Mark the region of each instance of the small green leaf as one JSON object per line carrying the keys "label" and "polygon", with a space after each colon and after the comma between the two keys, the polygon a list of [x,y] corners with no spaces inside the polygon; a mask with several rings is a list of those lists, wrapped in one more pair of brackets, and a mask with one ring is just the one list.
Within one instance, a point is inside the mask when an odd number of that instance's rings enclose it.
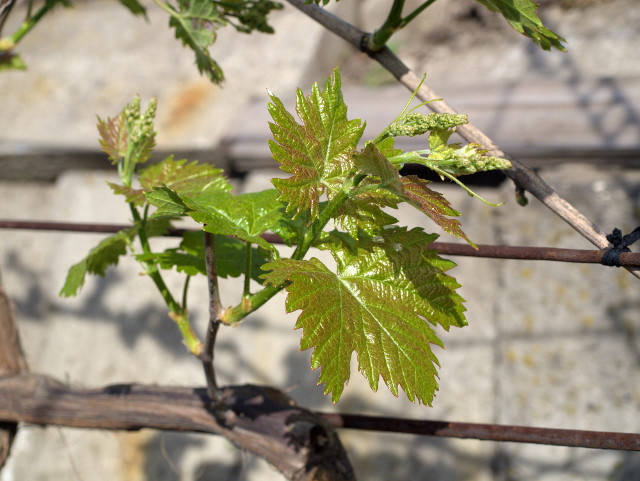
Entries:
{"label": "small green leaf", "polygon": [[185,204],[177,193],[167,187],[160,187],[145,193],[145,197],[149,203],[153,205],[157,208],[152,217],[152,218],[164,216],[173,217],[180,217],[186,215],[190,209]]}
{"label": "small green leaf", "polygon": [[113,265],[117,265],[119,258],[126,253],[126,247],[131,235],[131,230],[123,230],[115,234],[106,238],[90,251],[88,255],[78,263],[71,267],[59,295],[65,297],[75,296],[84,284],[86,273],[104,276],[108,266]]}
{"label": "small green leaf", "polygon": [[150,191],[157,187],[166,186],[180,195],[190,196],[206,191],[230,192],[232,188],[224,176],[222,169],[217,168],[210,164],[203,164],[196,161],[189,162],[185,159],[174,160],[172,155],[160,162],[150,166],[140,173],[139,181],[144,191]]}
{"label": "small green leaf", "polygon": [[216,41],[216,29],[220,26],[226,25],[225,19],[221,16],[216,7],[216,3],[202,0],[178,0],[178,8],[166,3],[165,4],[171,16],[168,24],[174,28],[176,38],[181,40],[184,45],[190,48],[195,54],[197,68],[201,74],[206,74],[213,83],[221,83],[224,79],[223,73],[217,62],[212,58],[208,49]]}
{"label": "small green leaf", "polygon": [[476,0],[493,11],[501,13],[516,31],[530,38],[544,50],[550,50],[552,47],[562,51],[566,50],[562,42],[567,42],[564,38],[544,26],[537,14],[538,5],[532,0]]}
{"label": "small green leaf", "polygon": [[[153,205],[165,204],[160,212],[154,215],[184,215],[184,208],[177,208],[177,204],[183,204],[176,197],[172,197],[168,192],[153,192],[155,188],[166,187],[177,194],[192,195],[205,191],[229,192],[233,189],[224,176],[223,171],[210,164],[200,164],[196,161],[189,162],[185,159],[175,161],[171,155],[161,162],[149,166],[140,173],[139,179],[142,189],[137,189],[112,183],[108,183],[114,193],[124,195],[127,201],[139,206],[145,205],[148,193]],[[167,211],[168,204],[172,204],[175,210]]]}
{"label": "small green leaf", "polygon": [[122,5],[126,7],[129,11],[135,15],[140,15],[146,18],[147,16],[146,12],[146,8],[137,0],[119,0]]}
{"label": "small green leaf", "polygon": [[456,219],[452,219],[446,216],[458,216],[461,214],[451,207],[447,199],[441,194],[432,190],[428,187],[429,181],[420,178],[414,175],[402,177],[404,192],[404,198],[411,204],[429,217],[447,232],[457,237],[465,239],[471,246],[476,246],[466,235],[462,230],[460,222]]}
{"label": "small green leaf", "polygon": [[286,311],[302,310],[295,327],[303,329],[301,349],[314,348],[311,360],[313,369],[322,367],[319,383],[325,382],[325,393],[332,393],[332,402],[337,402],[350,376],[350,362],[353,352],[357,352],[359,368],[375,392],[380,376],[395,396],[400,385],[410,400],[430,404],[437,389],[437,359],[430,346],[442,344],[428,323],[439,324],[446,328],[465,325],[463,300],[454,291],[460,286],[444,272],[454,265],[440,258],[426,247],[436,236],[426,234],[420,230],[396,229],[354,254],[348,249],[333,251],[338,267],[337,273],[333,273],[316,258],[307,261],[280,259],[264,265],[266,283],[275,286],[287,283]]}
{"label": "small green leaf", "polygon": [[335,69],[333,77],[328,79],[323,90],[314,84],[310,95],[306,98],[300,89],[297,93],[296,111],[303,124],[298,124],[279,99],[272,94],[268,109],[273,121],[269,125],[274,138],[269,144],[274,159],[278,161],[282,170],[293,175],[285,179],[274,179],[273,183],[280,192],[280,199],[287,204],[287,211],[293,211],[297,215],[310,209],[312,221],[317,215],[321,196],[326,193],[330,198],[341,189],[347,173],[353,169],[353,153],[365,127],[359,119],[347,120],[347,108],[342,96],[339,71]]}
{"label": "small green leaf", "polygon": [[355,156],[355,164],[361,172],[380,178],[380,186],[394,193],[398,194],[402,194],[402,185],[398,169],[390,163],[387,159],[376,147],[372,142],[366,144],[364,149]]}
{"label": "small green leaf", "polygon": [[145,197],[143,189],[137,189],[130,187],[118,184],[111,182],[107,182],[107,184],[116,195],[124,195],[128,203],[132,203],[137,206],[143,206],[145,203]]}
{"label": "small green leaf", "polygon": [[20,55],[16,53],[11,50],[0,50],[0,71],[7,70],[26,70],[26,65]]}
{"label": "small green leaf", "polygon": [[[345,201],[340,207],[334,220],[337,226],[344,230],[354,237],[358,237],[360,231],[370,234],[374,234],[382,227],[397,223],[397,219],[383,210],[383,207],[397,208],[399,200],[399,196],[386,190],[373,190],[359,193]],[[368,181],[366,178],[364,184]]]}
{"label": "small green leaf", "polygon": [[122,113],[115,117],[104,120],[98,116],[98,121],[97,126],[100,137],[99,142],[104,152],[108,155],[110,160],[115,163],[126,155],[127,147],[127,130],[123,120]]}

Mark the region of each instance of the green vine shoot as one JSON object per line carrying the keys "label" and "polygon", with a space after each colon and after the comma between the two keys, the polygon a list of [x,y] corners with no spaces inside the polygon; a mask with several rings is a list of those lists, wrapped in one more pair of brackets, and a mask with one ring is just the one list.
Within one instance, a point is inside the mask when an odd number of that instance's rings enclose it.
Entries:
{"label": "green vine shoot", "polygon": [[[361,142],[365,124],[359,119],[349,119],[341,88],[341,78],[337,68],[323,87],[314,84],[309,95],[296,91],[296,118],[273,93],[268,104],[271,154],[288,177],[272,179],[275,188],[237,196],[219,168],[169,157],[160,163],[144,167],[154,145],[153,120],[156,108],[154,99],[143,113],[137,97],[114,118],[98,119],[101,146],[117,168],[122,183],[110,185],[114,193],[123,196],[132,213],[133,226],[105,239],[70,270],[60,295],[77,295],[88,273],[101,275],[125,253],[132,254],[156,286],[189,351],[200,358],[203,345],[192,329],[186,304],[190,276],[206,274],[204,233],[212,234],[215,241],[216,276],[244,278],[242,298],[213,314],[221,324],[236,325],[280,291],[287,291],[286,311],[301,311],[295,327],[302,330],[301,349],[312,349],[311,368],[321,368],[319,381],[334,402],[338,401],[350,376],[350,360],[355,351],[360,369],[375,392],[381,379],[396,397],[401,388],[410,400],[430,405],[437,389],[437,359],[431,346],[443,346],[436,330],[466,326],[464,301],[456,291],[461,286],[448,272],[456,265],[428,247],[439,235],[400,225],[389,212],[405,203],[417,209],[450,234],[473,244],[463,231],[457,212],[426,180],[398,174],[405,162],[420,163],[447,178],[478,171],[509,168],[509,160],[490,156],[476,145],[449,144],[448,139],[458,126],[466,122],[466,116],[445,114],[423,114],[407,107],[375,138]],[[173,221],[186,216],[201,224],[203,232],[185,232],[178,246],[160,251],[152,250],[152,238],[165,233]],[[405,153],[393,145],[396,136],[424,136],[428,149]],[[184,292],[179,297],[169,292],[161,273],[169,268],[185,274]],[[262,236],[269,231],[296,249],[289,258],[282,257],[276,246]],[[315,249],[329,251],[337,266],[333,270],[312,255]],[[257,292],[250,292],[250,278],[260,283]]]}

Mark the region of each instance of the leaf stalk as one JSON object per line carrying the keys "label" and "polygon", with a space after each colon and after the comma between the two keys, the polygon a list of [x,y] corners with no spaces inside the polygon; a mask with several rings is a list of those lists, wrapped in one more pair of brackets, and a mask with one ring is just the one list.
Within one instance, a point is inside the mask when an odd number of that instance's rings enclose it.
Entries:
{"label": "leaf stalk", "polygon": [[54,1],[45,1],[44,5],[32,16],[28,16],[27,18],[13,34],[3,39],[0,39],[0,50],[12,50],[22,39],[26,35],[34,28],[44,15],[45,15],[55,6],[56,2]]}
{"label": "leaf stalk", "polygon": [[[327,224],[335,214],[338,209],[350,195],[353,181],[346,180],[342,190],[339,191],[324,208],[317,220],[312,223],[311,228],[307,230],[302,242],[298,244],[291,258],[295,260],[302,260],[308,251],[314,243]],[[252,312],[259,308],[284,288],[288,283],[284,283],[277,286],[268,286],[254,294],[244,297],[241,303],[225,310],[221,317],[221,321],[227,324],[235,324],[243,319]]]}

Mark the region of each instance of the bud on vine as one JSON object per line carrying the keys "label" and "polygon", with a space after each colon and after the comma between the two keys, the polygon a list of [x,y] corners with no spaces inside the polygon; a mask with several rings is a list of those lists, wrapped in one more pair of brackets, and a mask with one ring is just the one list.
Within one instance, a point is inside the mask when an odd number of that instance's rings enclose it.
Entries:
{"label": "bud on vine", "polygon": [[477,172],[506,169],[511,168],[511,164],[509,160],[494,156],[486,155],[486,150],[480,148],[478,144],[472,143],[462,146],[451,145],[431,152],[429,159],[438,167],[455,176],[472,174]]}
{"label": "bud on vine", "polygon": [[385,136],[397,137],[398,136],[415,136],[424,134],[427,132],[436,129],[447,130],[468,123],[467,114],[432,113],[427,115],[420,113],[411,113],[401,117],[400,119],[394,122],[385,129]]}

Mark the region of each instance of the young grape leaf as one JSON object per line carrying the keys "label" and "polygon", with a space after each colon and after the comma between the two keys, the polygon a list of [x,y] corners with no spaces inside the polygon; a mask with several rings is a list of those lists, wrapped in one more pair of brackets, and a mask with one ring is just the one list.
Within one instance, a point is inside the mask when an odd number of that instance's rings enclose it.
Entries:
{"label": "young grape leaf", "polygon": [[216,40],[216,27],[227,24],[218,11],[215,2],[196,0],[178,0],[178,9],[167,3],[165,4],[171,16],[168,24],[175,29],[175,36],[182,41],[183,45],[188,46],[195,54],[197,68],[201,74],[206,74],[213,83],[220,83],[224,78],[222,70],[216,61],[212,58],[208,49]]}
{"label": "young grape leaf", "polygon": [[86,257],[69,269],[65,282],[59,293],[60,296],[67,297],[75,296],[84,284],[85,278],[87,273],[104,276],[106,270],[109,265],[117,265],[120,256],[126,254],[126,246],[132,235],[132,231],[128,229],[119,231],[119,232],[102,240],[97,246],[92,249]]}
{"label": "young grape leaf", "polygon": [[189,162],[185,159],[175,160],[170,156],[163,161],[147,168],[140,173],[139,181],[144,191],[149,191],[156,187],[166,186],[180,195],[194,195],[198,193],[211,190],[221,192],[229,192],[233,189],[224,176],[222,169],[217,168],[210,164],[200,164],[196,161]]}
{"label": "young grape leaf", "polygon": [[176,212],[186,213],[198,222],[204,224],[203,229],[209,233],[234,236],[249,242],[254,243],[267,250],[275,252],[275,247],[260,236],[283,217],[281,211],[282,205],[278,199],[278,192],[274,189],[234,196],[229,193],[209,190],[190,196],[181,196],[167,188],[153,190],[155,197],[147,195],[147,199],[152,203],[160,206],[161,212]]}
{"label": "young grape leaf", "polygon": [[124,195],[127,202],[132,203],[137,206],[143,206],[145,203],[145,194],[143,189],[136,189],[132,187],[118,184],[111,182],[107,182],[107,184],[116,195]]}
{"label": "young grape leaf", "polygon": [[[160,253],[139,254],[136,258],[142,262],[151,262],[157,264],[163,269],[169,270],[175,268],[178,272],[182,272],[192,276],[198,274],[206,275],[206,267],[204,259],[204,233],[187,231],[183,235],[183,239],[178,248],[170,248]],[[223,278],[232,277],[238,277],[244,274],[245,242],[224,236],[216,235],[215,239],[216,261],[216,271],[218,276]],[[252,248],[252,267],[251,278],[262,283],[260,267],[268,261],[263,250]]]}
{"label": "young grape leaf", "polygon": [[287,283],[286,311],[302,310],[295,327],[303,329],[301,349],[313,348],[312,368],[322,367],[319,383],[325,382],[325,394],[331,392],[333,402],[337,402],[350,376],[350,362],[353,351],[357,352],[359,369],[367,378],[372,389],[377,390],[380,376],[395,396],[400,385],[410,400],[430,404],[437,389],[437,359],[431,348],[431,344],[443,346],[428,323],[439,324],[446,328],[465,325],[463,300],[455,291],[459,286],[454,279],[444,273],[455,264],[438,257],[428,246],[438,235],[426,235],[421,229],[408,230],[399,228],[387,231],[354,254],[349,248],[339,249],[340,243],[335,243],[333,254],[338,264],[337,273],[333,273],[317,259],[305,260],[280,259],[264,265],[266,283],[272,285]]}
{"label": "young grape leaf", "polygon": [[564,38],[544,26],[537,14],[538,5],[532,0],[476,0],[493,11],[501,13],[514,29],[520,33],[529,37],[544,50],[549,50],[553,47],[562,51],[566,50],[562,42],[567,42]]}
{"label": "young grape leaf", "polygon": [[[344,230],[356,239],[361,231],[372,235],[378,231],[382,227],[397,223],[397,219],[386,212],[381,208],[386,207],[397,208],[398,204],[399,196],[392,193],[386,190],[373,190],[360,193],[346,200],[339,208],[334,219],[336,226]],[[367,183],[368,179],[362,182]]]}
{"label": "young grape leaf", "polygon": [[305,97],[301,90],[297,91],[296,111],[303,125],[298,124],[294,118],[286,109],[280,99],[271,94],[268,109],[273,121],[269,123],[274,139],[269,144],[274,159],[278,161],[282,170],[293,175],[285,179],[274,179],[273,183],[280,192],[280,199],[287,204],[287,211],[294,211],[296,215],[310,209],[312,219],[316,217],[321,196],[325,193],[331,198],[334,193],[342,188],[346,173],[353,168],[353,153],[365,127],[359,119],[347,120],[347,108],[342,96],[340,72],[336,69],[333,76],[327,80],[323,92],[314,82],[311,95]]}
{"label": "young grape leaf", "polygon": [[398,169],[390,163],[384,155],[376,148],[375,144],[370,142],[366,144],[364,149],[355,156],[355,164],[361,172],[380,178],[380,186],[396,194],[401,194],[403,190]]}
{"label": "young grape leaf", "polygon": [[156,207],[156,210],[152,216],[154,218],[166,216],[167,217],[180,217],[186,215],[190,209],[185,204],[177,193],[165,186],[156,188],[149,192],[143,193],[148,202]]}
{"label": "young grape leaf", "polygon": [[105,120],[99,117],[98,118],[97,128],[100,136],[99,142],[104,152],[108,155],[113,164],[126,155],[128,135],[122,113],[113,118],[108,118]]}
{"label": "young grape leaf", "polygon": [[404,192],[403,197],[411,204],[429,217],[447,232],[457,237],[465,239],[469,244],[475,247],[475,245],[466,235],[462,230],[460,222],[456,219],[452,219],[446,216],[458,216],[461,214],[451,207],[447,199],[441,194],[432,190],[427,186],[430,182],[413,175],[402,177]]}
{"label": "young grape leaf", "polygon": [[[165,186],[177,194],[192,195],[208,190],[223,192],[231,191],[232,187],[223,175],[223,171],[210,164],[200,164],[196,161],[189,162],[185,159],[175,161],[171,155],[159,163],[149,166],[140,173],[139,180],[142,188],[138,189],[113,183],[108,183],[115,194],[125,195],[127,201],[139,206],[145,205],[146,199],[146,194],[152,192],[155,188]],[[153,193],[151,197],[163,194]]]}

